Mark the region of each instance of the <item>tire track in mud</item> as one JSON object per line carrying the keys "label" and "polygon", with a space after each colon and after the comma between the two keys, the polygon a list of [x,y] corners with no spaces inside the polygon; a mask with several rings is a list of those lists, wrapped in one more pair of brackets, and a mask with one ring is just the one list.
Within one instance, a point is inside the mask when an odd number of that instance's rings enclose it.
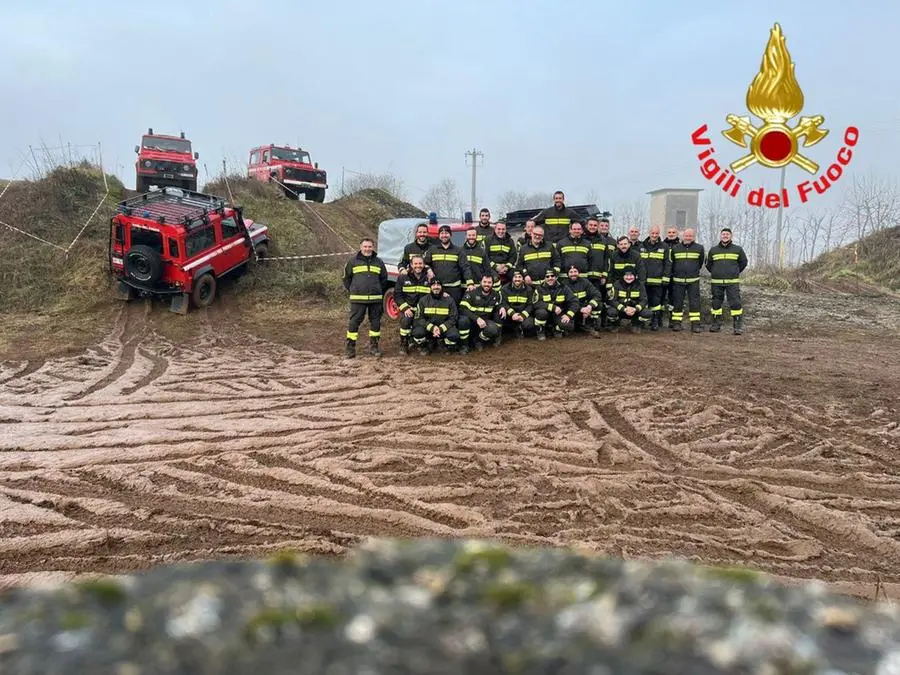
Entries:
{"label": "tire track in mud", "polygon": [[0,516],[0,574],[45,571],[127,571],[161,561],[262,554],[285,545],[320,553],[340,553],[365,536],[485,536],[541,545],[580,545],[613,555],[682,556],[717,564],[753,564],[777,574],[848,581],[879,575],[884,581],[900,581],[900,485],[889,450],[900,446],[900,433],[888,410],[855,417],[836,401],[742,400],[662,379],[603,382],[601,396],[591,378],[541,376],[517,365],[434,360],[361,360],[353,365],[332,356],[294,350],[217,329],[207,311],[200,317],[204,330],[199,345],[172,344],[148,329],[145,308],[126,307],[109,339],[83,356],[53,361],[0,382],[0,496],[11,504]]}

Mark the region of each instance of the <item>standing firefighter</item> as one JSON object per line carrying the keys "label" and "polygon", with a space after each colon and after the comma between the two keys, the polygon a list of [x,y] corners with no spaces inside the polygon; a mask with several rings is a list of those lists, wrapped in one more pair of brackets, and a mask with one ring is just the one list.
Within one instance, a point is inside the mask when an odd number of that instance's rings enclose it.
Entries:
{"label": "standing firefighter", "polygon": [[553,195],[553,205],[543,210],[534,218],[535,224],[544,226],[546,233],[546,239],[550,244],[555,243],[565,237],[572,222],[578,220],[577,214],[565,205],[565,196],[563,192],[558,190]]}
{"label": "standing firefighter", "polygon": [[518,248],[511,235],[507,232],[505,223],[500,222],[495,225],[492,235],[488,237],[485,243],[489,264],[500,284],[505,284],[511,280],[512,272],[518,253]]}
{"label": "standing firefighter", "polygon": [[658,331],[662,324],[662,318],[664,309],[663,300],[664,294],[669,282],[671,272],[670,265],[671,265],[669,248],[660,237],[660,227],[654,224],[649,231],[649,236],[640,243],[640,253],[645,267],[646,277],[645,283],[649,306],[652,316],[650,327],[651,331]]}
{"label": "standing firefighter", "polygon": [[451,227],[445,224],[440,226],[438,232],[439,242],[427,250],[424,256],[425,265],[431,269],[435,278],[440,279],[444,292],[448,293],[457,305],[461,299],[464,291],[463,283],[471,280],[471,273],[463,250],[451,241]]}
{"label": "standing firefighter", "polygon": [[672,301],[673,309],[670,322],[670,328],[674,331],[682,331],[683,311],[686,296],[689,304],[689,320],[692,332],[697,333],[704,332],[701,323],[700,289],[700,272],[704,262],[704,247],[695,241],[695,231],[689,228],[684,231],[682,241],[671,248],[672,262]]}
{"label": "standing firefighter", "polygon": [[[674,246],[680,243],[677,227],[671,226],[667,228],[667,235],[663,242],[668,249],[669,258],[671,263],[671,251]],[[670,278],[664,289],[662,303],[666,312],[671,313],[672,309],[671,296],[672,298],[672,282]]]}
{"label": "standing firefighter", "polygon": [[559,271],[559,255],[556,247],[544,240],[544,229],[540,226],[535,226],[532,232],[530,241],[520,246],[516,267],[522,271],[526,284],[537,286],[543,283],[547,270]]}
{"label": "standing firefighter", "polygon": [[428,235],[428,226],[424,224],[420,224],[416,227],[414,240],[405,246],[398,267],[398,271],[408,268],[412,255],[418,255],[423,256],[431,246],[432,243]]}
{"label": "standing firefighter", "polygon": [[413,254],[410,258],[409,267],[399,273],[395,287],[394,295],[400,314],[399,318],[400,346],[400,354],[407,354],[411,339],[412,329],[419,300],[430,292],[430,285],[425,269],[423,255]]}
{"label": "standing firefighter", "polygon": [[720,238],[720,242],[709,250],[706,261],[706,267],[711,275],[711,311],[712,319],[711,332],[720,332],[723,312],[722,306],[726,296],[733,322],[733,331],[735,335],[743,334],[743,312],[740,289],[740,275],[749,263],[743,248],[733,242],[731,228],[722,228]]}
{"label": "standing firefighter", "polygon": [[374,241],[368,237],[361,240],[359,252],[347,262],[343,276],[343,283],[349,294],[350,310],[347,336],[346,355],[349,359],[355,357],[359,329],[367,313],[369,322],[370,352],[376,356],[382,356],[379,343],[384,294],[387,287],[388,277],[384,262],[375,254]]}

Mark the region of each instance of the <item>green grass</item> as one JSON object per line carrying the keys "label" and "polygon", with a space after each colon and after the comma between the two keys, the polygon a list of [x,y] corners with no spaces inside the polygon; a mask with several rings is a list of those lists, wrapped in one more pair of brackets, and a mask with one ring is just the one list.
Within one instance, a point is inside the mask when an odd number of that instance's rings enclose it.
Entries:
{"label": "green grass", "polygon": [[874,233],[858,241],[825,253],[800,268],[800,274],[816,279],[835,282],[858,281],[868,285],[885,288],[894,291],[900,291],[900,226],[894,226]]}

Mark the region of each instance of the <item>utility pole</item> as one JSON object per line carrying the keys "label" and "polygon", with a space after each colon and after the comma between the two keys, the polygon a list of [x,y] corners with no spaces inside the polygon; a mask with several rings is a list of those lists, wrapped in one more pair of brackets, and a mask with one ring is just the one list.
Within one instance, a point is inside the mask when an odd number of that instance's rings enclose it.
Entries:
{"label": "utility pole", "polygon": [[780,270],[783,266],[782,230],[783,220],[784,202],[783,198],[785,186],[785,179],[786,167],[781,167],[780,178],[779,207],[777,215],[776,233],[777,247],[776,254],[778,257],[778,267]]}
{"label": "utility pole", "polygon": [[473,148],[472,150],[465,153],[467,161],[470,156],[472,158],[472,162],[471,166],[472,170],[471,185],[471,211],[474,219],[476,216],[477,201],[476,200],[476,170],[478,157],[484,158],[483,152]]}

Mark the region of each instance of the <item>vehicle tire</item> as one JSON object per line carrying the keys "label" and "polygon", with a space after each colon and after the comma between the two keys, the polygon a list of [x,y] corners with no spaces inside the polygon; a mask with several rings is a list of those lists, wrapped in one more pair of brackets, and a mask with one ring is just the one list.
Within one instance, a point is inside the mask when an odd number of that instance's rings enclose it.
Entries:
{"label": "vehicle tire", "polygon": [[299,201],[300,197],[299,193],[294,192],[291,188],[285,187],[283,186],[282,188],[284,195],[287,199],[292,200]]}
{"label": "vehicle tire", "polygon": [[268,258],[268,247],[267,243],[263,242],[256,245],[255,249],[256,257],[260,259]]}
{"label": "vehicle tire", "polygon": [[325,189],[316,189],[306,193],[309,200],[319,203],[323,203],[325,199]]}
{"label": "vehicle tire", "polygon": [[217,284],[216,280],[212,273],[206,273],[197,279],[194,283],[191,295],[191,301],[195,308],[200,308],[208,307],[215,299]]}
{"label": "vehicle tire", "polygon": [[141,178],[137,178],[136,181],[135,191],[139,194],[143,194],[147,192],[147,188],[146,181]]}
{"label": "vehicle tire", "polygon": [[152,284],[158,281],[162,273],[162,264],[160,254],[152,248],[144,245],[137,245],[130,248],[124,255],[124,266],[126,274],[131,278],[143,284]]}
{"label": "vehicle tire", "polygon": [[383,299],[384,307],[384,313],[392,320],[398,320],[400,316],[400,311],[394,295],[394,288],[390,288],[386,292]]}

